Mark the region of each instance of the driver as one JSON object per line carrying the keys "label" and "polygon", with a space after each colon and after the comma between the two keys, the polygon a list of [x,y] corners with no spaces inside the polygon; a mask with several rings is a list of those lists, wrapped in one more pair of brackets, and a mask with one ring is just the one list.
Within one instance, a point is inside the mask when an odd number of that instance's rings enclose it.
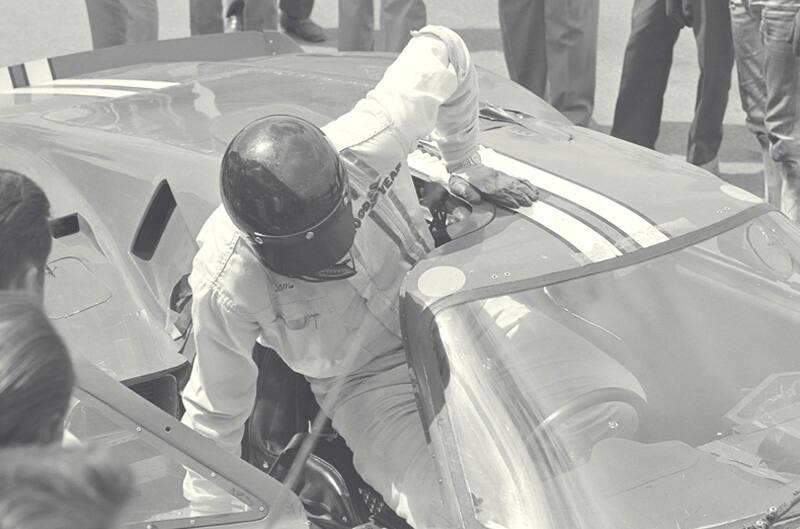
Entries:
{"label": "driver", "polygon": [[[398,304],[402,280],[411,267],[433,247],[405,161],[420,137],[432,133],[451,175],[450,190],[473,202],[483,197],[510,207],[529,206],[539,193],[530,185],[483,165],[477,153],[478,93],[476,73],[464,42],[457,34],[443,27],[428,26],[415,34],[375,88],[349,112],[320,129],[305,120],[289,116],[269,116],[249,124],[232,140],[223,158],[221,172],[222,205],[208,218],[197,239],[200,245],[189,280],[194,296],[192,311],[196,352],[193,370],[182,396],[186,411],[182,422],[238,455],[245,424],[253,407],[258,373],[251,354],[255,342],[275,350],[292,369],[306,376],[319,404],[353,451],[356,470],[383,496],[388,505],[417,528],[448,525],[433,462],[425,441],[403,349]],[[210,497],[201,479],[188,474],[184,490],[190,499]]]}

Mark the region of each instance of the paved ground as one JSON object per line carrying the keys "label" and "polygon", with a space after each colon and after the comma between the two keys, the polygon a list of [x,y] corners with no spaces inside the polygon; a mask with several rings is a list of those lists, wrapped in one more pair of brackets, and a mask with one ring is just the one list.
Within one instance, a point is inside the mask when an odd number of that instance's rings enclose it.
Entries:
{"label": "paved ground", "polygon": [[[0,65],[14,64],[26,60],[86,50],[91,47],[87,19],[83,0],[32,0],[12,2],[8,0],[3,2],[4,13],[0,20]],[[501,47],[496,0],[428,0],[429,22],[446,25],[458,30],[466,39],[481,66],[507,75]],[[623,50],[628,36],[632,0],[601,0],[600,38],[598,56],[597,104],[594,118],[599,128],[607,130],[610,126],[619,82]],[[679,156],[684,152],[687,127],[692,115],[697,70],[694,43],[690,31],[684,31],[677,45],[670,84],[665,102],[664,121],[658,149]],[[721,154],[723,177],[754,191],[760,191],[759,153],[754,140],[746,130],[735,87],[731,91],[726,121],[726,135]],[[188,36],[188,0],[160,0],[160,38]],[[334,51],[336,46],[337,0],[318,0],[313,17],[325,27],[329,38],[323,46],[315,46],[309,49]]]}

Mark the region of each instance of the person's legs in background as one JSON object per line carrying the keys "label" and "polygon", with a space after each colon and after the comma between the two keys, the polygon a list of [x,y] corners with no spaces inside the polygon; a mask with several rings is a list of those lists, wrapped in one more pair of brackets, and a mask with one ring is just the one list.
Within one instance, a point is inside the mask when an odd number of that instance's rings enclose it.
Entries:
{"label": "person's legs in background", "polygon": [[338,35],[338,51],[372,51],[374,47],[374,37],[373,33],[374,21],[373,0],[339,0],[338,5],[339,22]]}
{"label": "person's legs in background", "polygon": [[718,173],[718,152],[722,141],[723,129],[722,123],[727,105],[734,59],[733,44],[728,0],[692,0],[693,31],[696,41],[700,74],[698,81],[694,117],[690,127],[687,148],[687,161]]}
{"label": "person's legs in background", "polygon": [[410,40],[412,31],[421,29],[426,24],[427,16],[426,7],[423,0],[381,0],[380,24],[381,28],[381,43],[378,49],[382,51],[393,52],[400,52]]}
{"label": "person's legs in background", "polygon": [[665,91],[673,58],[673,48],[678,36],[680,27],[666,15],[666,5],[664,0],[635,0],[633,7],[632,27],[625,53],[619,94],[617,99],[611,135],[650,148],[654,148],[659,131]]}
{"label": "person's legs in background", "polygon": [[589,125],[594,105],[599,8],[599,0],[548,0],[545,5],[548,90],[548,100],[558,110],[569,118],[574,124],[584,126]]}
{"label": "person's legs in background", "polygon": [[[189,8],[190,14],[190,29],[191,35],[198,35],[220,33],[224,31],[223,13],[227,6],[223,7],[223,0],[190,0]],[[224,3],[229,3],[229,0]]]}
{"label": "person's legs in background", "polygon": [[253,31],[278,30],[278,9],[276,0],[246,0],[243,13],[244,27],[244,31]]}
{"label": "person's legs in background", "polygon": [[321,42],[325,40],[325,34],[322,28],[309,18],[313,9],[314,0],[280,0],[280,25],[285,31],[305,40],[312,42]]}
{"label": "person's legs in background", "polygon": [[510,78],[543,99],[546,95],[548,65],[545,33],[546,29],[544,0],[499,0],[499,18],[506,63]]}
{"label": "person's legs in background", "polygon": [[778,10],[765,7],[762,12],[761,31],[765,53],[765,75],[767,95],[765,117],[765,124],[769,136],[771,157],[779,166],[782,178],[781,211],[795,221],[800,220],[800,130],[798,130],[798,117],[800,109],[800,57],[794,54],[794,47],[799,44],[794,42],[796,26],[800,17],[800,8],[795,8],[795,12],[787,10]]}
{"label": "person's legs in background", "polygon": [[766,201],[776,207],[780,207],[781,176],[777,166],[769,154],[769,141],[764,122],[766,103],[766,87],[764,77],[764,50],[760,35],[761,9],[754,6],[749,9],[745,7],[743,0],[732,0],[731,5],[731,25],[739,90],[742,107],[746,115],[746,123],[748,128],[755,136],[761,148],[764,165],[764,196]]}
{"label": "person's legs in background", "polygon": [[156,0],[86,0],[86,4],[94,49],[138,42],[158,40],[158,10]]}

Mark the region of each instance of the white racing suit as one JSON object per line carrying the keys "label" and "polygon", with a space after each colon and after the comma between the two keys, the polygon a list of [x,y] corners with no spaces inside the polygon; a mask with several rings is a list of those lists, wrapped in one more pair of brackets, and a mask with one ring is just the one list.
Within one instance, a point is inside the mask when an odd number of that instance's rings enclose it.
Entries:
{"label": "white racing suit", "polygon": [[[446,28],[429,26],[418,32],[374,88],[351,111],[322,128],[339,152],[348,172],[357,232],[350,254],[357,273],[351,278],[319,283],[281,276],[265,267],[221,207],[212,214],[197,237],[200,247],[189,279],[194,298],[192,312],[196,353],[192,374],[183,394],[185,424],[238,455],[245,422],[255,404],[257,372],[251,353],[255,341],[278,352],[289,367],[307,377],[319,403],[352,450],[356,469],[385,499],[387,504],[417,528],[444,526],[442,496],[429,449],[426,445],[402,346],[398,304],[401,283],[407,271],[433,247],[405,161],[419,138],[432,132],[448,165],[466,160],[477,148],[478,114],[477,76],[462,38]],[[189,474],[183,488],[193,505],[215,497],[204,481]]]}

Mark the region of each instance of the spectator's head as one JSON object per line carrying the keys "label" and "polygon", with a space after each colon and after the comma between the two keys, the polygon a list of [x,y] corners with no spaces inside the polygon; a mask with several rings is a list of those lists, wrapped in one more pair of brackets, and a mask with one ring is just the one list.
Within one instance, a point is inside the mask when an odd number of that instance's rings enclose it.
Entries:
{"label": "spectator's head", "polygon": [[49,228],[50,203],[40,187],[27,177],[14,171],[0,169],[0,250],[0,290],[32,290],[41,293],[46,263],[52,244]]}
{"label": "spectator's head", "polygon": [[70,357],[63,342],[42,310],[37,299],[29,293],[12,291],[0,291],[0,448],[13,445],[30,444],[46,444],[58,441],[62,438],[64,418],[69,404],[75,377]]}
{"label": "spectator's head", "polygon": [[0,529],[112,529],[120,526],[120,514],[131,493],[132,477],[128,468],[112,460],[106,452],[80,447],[65,448],[59,446],[6,449],[0,452]]}

